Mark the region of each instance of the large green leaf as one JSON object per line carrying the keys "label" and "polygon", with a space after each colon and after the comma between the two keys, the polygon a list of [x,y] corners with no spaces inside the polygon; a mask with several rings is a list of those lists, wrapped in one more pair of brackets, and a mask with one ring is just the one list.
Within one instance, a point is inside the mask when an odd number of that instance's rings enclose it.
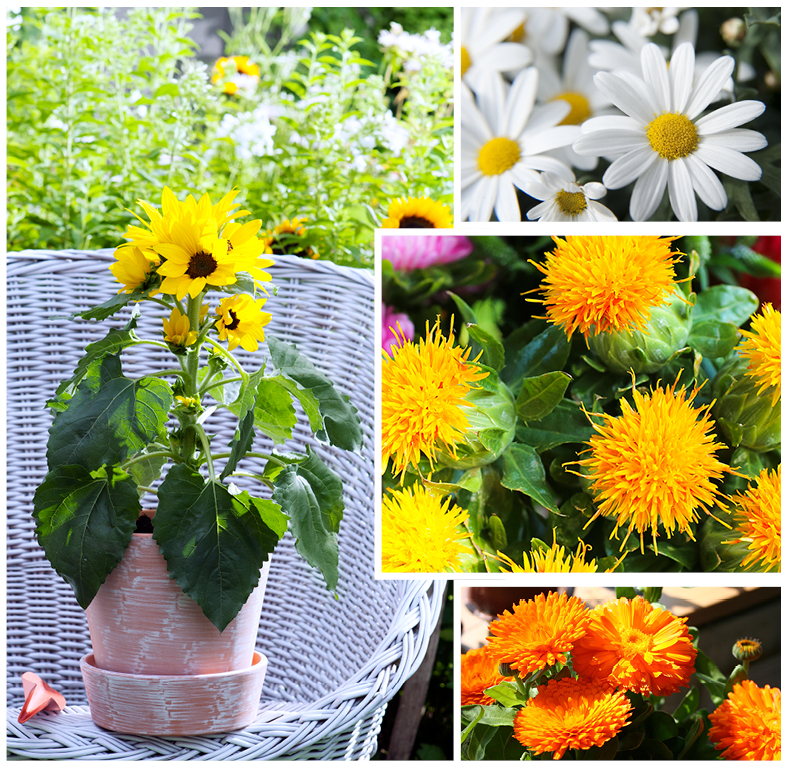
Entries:
{"label": "large green leaf", "polygon": [[239,424],[232,441],[228,444],[231,448],[231,453],[221,474],[219,479],[223,480],[234,472],[238,463],[246,454],[253,444],[254,436],[255,414],[250,410]]}
{"label": "large green leaf", "polygon": [[515,404],[515,409],[518,416],[526,422],[539,420],[547,416],[557,405],[562,399],[571,378],[567,373],[556,371],[537,376],[525,378]]}
{"label": "large green leaf", "polygon": [[77,464],[91,470],[107,465],[117,464],[132,454],[140,451],[162,434],[172,400],[171,390],[168,384],[156,378],[127,379],[122,374],[119,356],[111,355],[103,358],[97,371],[98,360],[90,364],[88,373],[65,409],[57,414],[51,427],[47,453],[49,467]]}
{"label": "large green leaf", "polygon": [[283,376],[294,381],[303,388],[310,390],[318,404],[328,438],[331,443],[343,449],[356,451],[360,449],[363,441],[361,426],[356,408],[349,402],[349,398],[336,390],[332,382],[318,370],[306,357],[299,353],[295,345],[282,342],[268,334],[267,340],[273,363]]}
{"label": "large green leaf", "polygon": [[292,427],[296,424],[297,420],[291,394],[276,381],[269,378],[264,378],[257,383],[254,411],[254,423],[261,431],[273,439],[275,444],[280,444],[292,437]]}
{"label": "large green leaf", "polygon": [[501,483],[507,489],[520,491],[552,511],[559,512],[546,484],[544,467],[541,458],[533,448],[527,445],[513,443],[502,454],[503,472]]}
{"label": "large green leaf", "polygon": [[71,315],[71,319],[79,317],[85,320],[93,320],[102,321],[113,315],[133,301],[138,301],[144,297],[156,292],[156,288],[152,287],[144,290],[135,290],[131,293],[123,292],[117,294],[99,306],[88,309],[80,312],[76,312]]}
{"label": "large green leaf", "polygon": [[710,320],[726,323],[732,323],[737,326],[742,324],[757,310],[759,302],[755,294],[745,288],[729,285],[717,285],[699,293],[692,315],[694,325]]}
{"label": "large green leaf", "polygon": [[323,421],[320,411],[319,404],[310,390],[300,388],[295,382],[288,379],[283,376],[274,376],[269,379],[275,381],[292,395],[298,399],[308,419],[313,432],[317,434],[319,439],[325,440],[325,434],[322,433]]}
{"label": "large green leaf", "polygon": [[287,466],[277,476],[274,483],[273,499],[289,514],[291,531],[296,540],[296,549],[311,566],[319,568],[329,589],[335,589],[338,581],[338,545],[337,534],[344,510],[341,480],[327,468],[317,455],[310,451],[307,459],[301,463]]}
{"label": "large green leaf", "polygon": [[135,524],[141,510],[136,484],[127,474],[116,468],[109,471],[103,467],[91,473],[81,466],[58,466],[48,473],[34,495],[34,514],[37,538],[57,573],[71,586],[81,607],[87,608],[101,585],[120,561],[135,529]]}
{"label": "large green leaf", "polygon": [[698,323],[693,323],[692,329],[687,341],[687,345],[695,349],[707,357],[724,357],[736,346],[739,336],[736,326],[732,323],[713,320],[705,320]]}
{"label": "large green leaf", "polygon": [[251,497],[245,492],[232,496],[225,486],[215,481],[207,481],[184,464],[178,464],[170,469],[159,491],[159,499],[153,535],[167,563],[169,571],[184,592],[198,604],[206,617],[222,632],[245,603],[259,581],[260,570],[286,529],[286,517],[275,503]]}
{"label": "large green leaf", "polygon": [[527,425],[518,424],[516,431],[516,439],[533,447],[540,452],[550,449],[562,444],[587,442],[595,432],[588,418],[575,402],[563,399],[548,415],[538,421],[531,422]]}
{"label": "large green leaf", "polygon": [[521,349],[512,355],[512,359],[501,371],[501,379],[513,389],[517,389],[519,382],[525,377],[531,377],[562,369],[568,359],[571,347],[564,330],[558,326],[550,325],[530,341]]}
{"label": "large green leaf", "polygon": [[116,354],[125,348],[138,343],[139,339],[134,331],[138,322],[134,315],[123,329],[110,329],[109,333],[102,339],[86,346],[86,353],[78,362],[73,376],[59,385],[56,391],[56,395],[60,395],[78,384],[87,373],[91,363],[109,354]]}

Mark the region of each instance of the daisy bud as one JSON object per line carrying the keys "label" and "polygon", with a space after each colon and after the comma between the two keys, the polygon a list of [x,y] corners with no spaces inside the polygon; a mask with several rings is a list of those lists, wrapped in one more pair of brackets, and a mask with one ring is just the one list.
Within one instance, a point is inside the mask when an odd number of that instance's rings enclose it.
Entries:
{"label": "daisy bud", "polygon": [[764,82],[767,88],[774,91],[779,90],[781,84],[780,77],[772,71],[768,71],[764,77]]}
{"label": "daisy bud", "polygon": [[608,369],[615,372],[626,373],[633,369],[635,373],[653,373],[659,371],[668,361],[675,352],[684,347],[692,325],[691,308],[677,292],[673,290],[666,304],[652,308],[650,318],[643,328],[608,332],[589,337],[588,346]]}
{"label": "daisy bud", "polygon": [[732,653],[735,659],[741,662],[757,660],[761,656],[762,648],[761,642],[756,639],[745,638],[737,640],[732,649]]}
{"label": "daisy bud", "polygon": [[747,32],[747,27],[745,23],[741,18],[733,17],[723,23],[720,30],[720,34],[727,45],[734,46],[739,46],[745,37]]}
{"label": "daisy bud", "polygon": [[444,466],[462,469],[467,469],[488,464],[496,460],[511,443],[515,433],[516,420],[513,395],[507,386],[500,381],[494,384],[488,384],[482,388],[473,389],[465,396],[465,401],[469,406],[465,412],[469,425],[465,441],[455,446],[455,456],[444,450],[436,450],[437,461]]}

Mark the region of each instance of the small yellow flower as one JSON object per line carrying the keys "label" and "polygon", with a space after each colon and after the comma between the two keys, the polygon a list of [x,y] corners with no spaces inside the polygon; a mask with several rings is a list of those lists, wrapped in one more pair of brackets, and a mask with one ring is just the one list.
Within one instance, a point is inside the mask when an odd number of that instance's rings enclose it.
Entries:
{"label": "small yellow flower", "polygon": [[196,408],[200,406],[200,401],[199,397],[185,397],[187,396],[176,395],[174,398],[180,405],[186,408]]}
{"label": "small yellow flower", "polygon": [[578,547],[575,553],[565,551],[564,547],[557,544],[555,537],[555,530],[553,530],[553,542],[551,548],[547,551],[540,549],[532,549],[529,555],[526,551],[523,555],[523,563],[522,567],[504,554],[498,551],[498,558],[509,567],[509,571],[513,573],[546,573],[556,572],[560,573],[577,572],[597,572],[596,559],[585,562],[585,555],[590,547],[578,538]]}
{"label": "small yellow flower", "polygon": [[[259,66],[249,61],[249,57],[245,56],[235,56],[230,58],[224,57],[219,58],[215,64],[212,76],[212,83],[217,84],[227,76],[226,66],[231,59],[234,64],[237,74],[248,78],[240,82],[246,82],[253,87],[259,82]],[[230,95],[235,94],[239,88],[239,84],[233,79],[229,79],[223,83],[224,92]]]}
{"label": "small yellow flower", "polygon": [[269,323],[272,315],[261,310],[267,299],[263,298],[256,300],[245,294],[239,294],[224,299],[215,311],[219,318],[214,325],[218,328],[220,340],[228,340],[228,349],[232,350],[240,344],[247,351],[257,351],[259,341],[266,339],[263,327]]}
{"label": "small yellow flower", "polygon": [[382,450],[384,470],[391,457],[395,474],[402,474],[410,464],[416,467],[422,455],[426,456],[432,466],[436,449],[444,449],[455,456],[455,446],[464,440],[469,424],[464,408],[469,407],[464,398],[475,387],[475,382],[489,375],[469,360],[470,348],[455,347],[452,327],[448,339],[441,336],[439,318],[431,330],[427,327],[426,337],[416,344],[399,337],[391,348],[391,356],[384,350],[382,390]]}
{"label": "small yellow flower", "polygon": [[[314,259],[318,257],[311,247],[302,245],[300,239],[305,237],[306,231],[304,224],[308,219],[295,217],[291,220],[285,219],[270,232],[267,241],[268,250],[275,255],[292,255]],[[286,242],[280,235],[290,235]],[[298,238],[298,242],[289,238]]]}
{"label": "small yellow flower", "polygon": [[382,221],[382,228],[451,228],[453,220],[451,209],[448,205],[435,201],[428,197],[415,198],[409,197],[402,197],[391,201],[388,210],[388,217]]}
{"label": "small yellow flower", "polygon": [[466,548],[461,542],[471,534],[464,531],[461,526],[468,517],[467,511],[458,506],[451,506],[450,498],[443,499],[430,493],[421,484],[413,487],[400,490],[389,490],[382,503],[382,571],[387,572],[436,573],[460,571],[459,554]]}
{"label": "small yellow flower", "polygon": [[650,309],[665,304],[676,283],[674,267],[681,254],[671,252],[671,246],[676,237],[626,236],[576,236],[563,239],[554,237],[556,249],[546,254],[545,264],[529,261],[546,276],[541,289],[546,297],[537,301],[546,305],[547,321],[563,328],[569,338],[578,330],[588,339],[591,335],[613,331],[643,329],[650,317]]}
{"label": "small yellow flower", "polygon": [[191,330],[188,316],[182,314],[177,307],[173,307],[169,319],[162,319],[163,325],[165,341],[176,346],[188,346],[193,345],[196,341],[198,333],[196,330]]}
{"label": "small yellow flower", "polygon": [[[137,247],[126,245],[117,248],[114,254],[116,262],[109,267],[116,280],[124,285],[118,292],[131,293],[138,289],[143,288],[150,277],[153,267],[159,265],[159,257],[154,253],[147,254]],[[153,256],[155,260],[150,259],[149,255]]]}
{"label": "small yellow flower", "polygon": [[781,313],[773,308],[772,304],[767,303],[763,305],[761,314],[752,315],[750,331],[740,330],[745,338],[736,349],[741,357],[749,361],[749,366],[746,374],[760,384],[759,395],[767,389],[774,407],[781,397]]}
{"label": "small yellow flower", "polygon": [[625,398],[621,400],[622,414],[618,417],[603,413],[604,425],[591,424],[597,432],[589,442],[591,456],[577,463],[586,468],[598,509],[591,521],[599,516],[616,517],[615,527],[611,536],[617,536],[619,527],[628,526],[622,549],[634,528],[639,533],[643,550],[643,532],[650,529],[656,543],[660,522],[669,538],[676,529],[693,537],[691,525],[699,520],[698,508],[707,510],[719,500],[719,491],[714,481],[733,471],[715,456],[724,446],[715,441],[707,405],[697,410],[691,406],[698,389],[688,395],[683,387],[676,392],[677,380],[673,385],[655,389],[649,394],[643,394],[633,387],[634,409]]}
{"label": "small yellow flower", "polygon": [[755,565],[764,573],[774,569],[779,572],[781,565],[781,464],[775,470],[762,469],[756,485],[750,485],[745,494],[739,494],[731,499],[735,505],[734,509],[739,537],[730,543],[744,542],[748,544],[748,554],[741,563],[748,569]]}

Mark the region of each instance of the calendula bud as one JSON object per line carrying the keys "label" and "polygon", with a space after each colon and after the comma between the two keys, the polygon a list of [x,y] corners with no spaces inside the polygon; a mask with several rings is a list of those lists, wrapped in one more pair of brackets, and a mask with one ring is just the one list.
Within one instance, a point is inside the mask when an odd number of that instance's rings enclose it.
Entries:
{"label": "calendula bud", "polygon": [[514,677],[518,676],[518,670],[514,669],[507,663],[499,663],[499,674],[504,677]]}
{"label": "calendula bud", "polygon": [[741,662],[757,660],[761,656],[762,646],[759,640],[747,638],[737,640],[732,649],[732,653],[735,659]]}
{"label": "calendula bud", "polygon": [[732,17],[723,23],[720,30],[720,34],[727,45],[735,47],[741,44],[745,37],[747,32],[747,26],[743,19],[736,17]]}
{"label": "calendula bud", "polygon": [[465,442],[457,444],[454,456],[444,450],[436,451],[437,464],[453,468],[467,469],[488,464],[496,460],[509,445],[514,437],[516,422],[513,395],[506,385],[500,381],[494,384],[482,382],[480,388],[471,390],[465,397],[465,401],[473,406],[465,410],[469,423]]}
{"label": "calendula bud", "polygon": [[676,351],[684,347],[691,329],[691,308],[677,291],[672,291],[666,304],[651,309],[650,318],[642,330],[601,333],[588,339],[588,346],[609,371],[626,373],[632,370],[636,373],[653,373],[659,371]]}

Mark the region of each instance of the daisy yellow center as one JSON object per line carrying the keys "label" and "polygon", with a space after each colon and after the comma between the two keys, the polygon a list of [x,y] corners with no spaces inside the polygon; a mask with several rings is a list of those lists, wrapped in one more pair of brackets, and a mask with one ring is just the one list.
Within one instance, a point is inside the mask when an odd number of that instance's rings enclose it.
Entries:
{"label": "daisy yellow center", "polygon": [[204,251],[200,251],[191,257],[186,273],[191,279],[195,279],[211,275],[216,269],[218,265],[212,254]]}
{"label": "daisy yellow center", "polygon": [[587,203],[586,198],[583,192],[568,192],[564,190],[560,190],[555,197],[555,201],[559,208],[565,215],[576,216],[583,212],[587,207]]}
{"label": "daisy yellow center", "polygon": [[478,156],[478,167],[483,174],[489,176],[499,175],[513,167],[520,160],[521,152],[519,145],[513,140],[499,136],[487,142],[480,150]]}
{"label": "daisy yellow center", "polygon": [[686,116],[676,113],[664,113],[653,120],[646,128],[647,137],[652,148],[663,158],[667,160],[675,160],[692,154],[698,148],[698,135],[696,127]]}
{"label": "daisy yellow center", "polygon": [[466,48],[463,45],[461,48],[461,75],[464,76],[466,72],[471,66],[471,58]]}
{"label": "daisy yellow center", "polygon": [[521,43],[525,39],[526,35],[526,22],[524,21],[511,33],[510,38],[512,42]]}
{"label": "daisy yellow center", "polygon": [[562,100],[568,103],[571,108],[569,114],[558,125],[580,125],[591,117],[591,109],[588,100],[583,94],[575,92],[565,92],[554,97],[551,101]]}

